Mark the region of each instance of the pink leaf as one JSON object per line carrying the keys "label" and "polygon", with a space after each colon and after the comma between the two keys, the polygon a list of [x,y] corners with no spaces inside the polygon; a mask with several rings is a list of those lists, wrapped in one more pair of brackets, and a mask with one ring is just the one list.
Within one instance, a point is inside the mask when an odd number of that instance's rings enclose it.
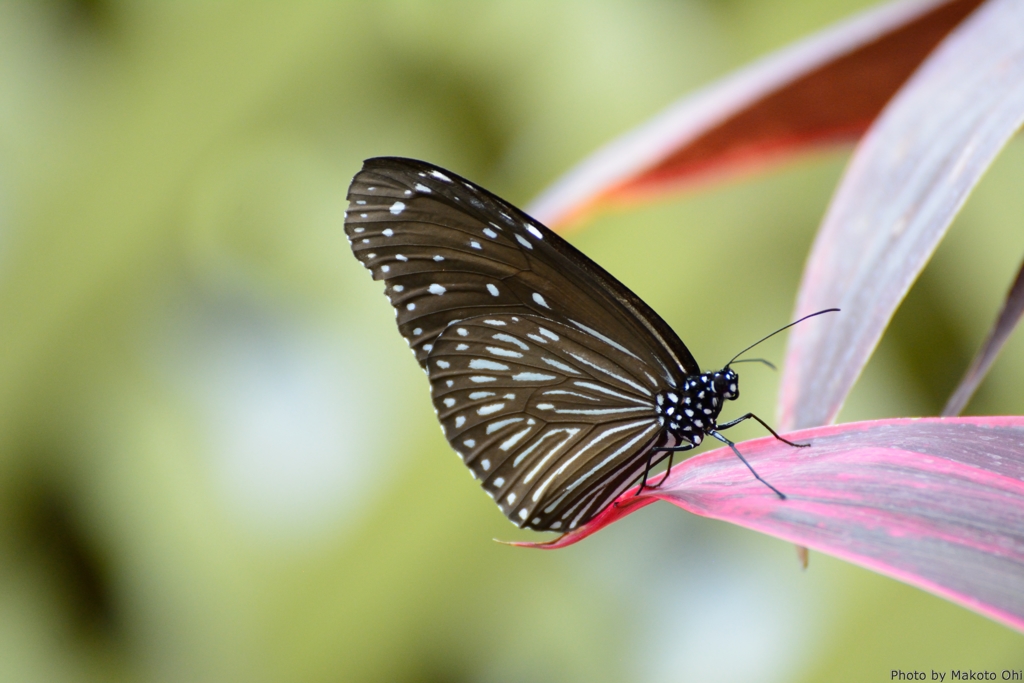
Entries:
{"label": "pink leaf", "polygon": [[952,32],[888,106],[858,148],[826,216],[804,274],[797,306],[797,315],[836,305],[844,311],[826,324],[798,326],[791,335],[780,397],[780,425],[784,430],[832,422],[894,312],[980,177],[1024,120],[1024,5],[1017,0],[989,0]]}
{"label": "pink leaf", "polygon": [[942,412],[942,416],[955,416],[962,412],[985,376],[1024,313],[1024,262],[1021,267],[996,321],[958,386],[948,401]]}
{"label": "pink leaf", "polygon": [[988,417],[885,420],[817,428],[787,436],[813,446],[796,449],[769,437],[743,443],[738,446],[759,473],[789,497],[783,502],[757,481],[727,448],[698,455],[675,467],[664,486],[635,495],[635,489],[622,495],[617,502],[587,524],[547,544],[516,544],[557,549],[576,542],[615,520],[654,501],[663,499],[698,515],[724,520],[847,560],[940,595],[1024,632],[1024,417]]}
{"label": "pink leaf", "polygon": [[848,20],[784,49],[675,104],[653,120],[615,140],[576,166],[528,207],[528,212],[552,227],[563,224],[600,203],[625,201],[771,163],[805,150],[858,139],[889,100],[940,40],[982,0],[917,0],[890,4]]}

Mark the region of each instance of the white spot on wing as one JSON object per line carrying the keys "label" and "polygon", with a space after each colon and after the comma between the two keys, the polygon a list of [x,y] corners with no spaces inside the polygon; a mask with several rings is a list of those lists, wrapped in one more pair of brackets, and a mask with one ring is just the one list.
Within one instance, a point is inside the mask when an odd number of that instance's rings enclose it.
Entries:
{"label": "white spot on wing", "polygon": [[541,294],[535,292],[532,294],[532,298],[537,304],[549,309],[550,311],[550,306],[546,302],[544,298]]}
{"label": "white spot on wing", "polygon": [[533,249],[532,244],[521,235],[517,233],[515,235],[516,240],[523,246],[529,249]]}
{"label": "white spot on wing", "polygon": [[522,358],[524,354],[499,347],[493,347],[489,346],[486,347],[487,351],[497,356],[512,358]]}
{"label": "white spot on wing", "polygon": [[498,287],[490,283],[485,286],[490,294],[495,297],[499,296],[499,292]]}
{"label": "white spot on wing", "polygon": [[499,333],[492,336],[495,340],[513,344],[525,351],[529,350],[530,346],[515,337],[504,333]]}
{"label": "white spot on wing", "polygon": [[445,182],[451,182],[451,179],[449,177],[437,170],[430,171],[430,175],[436,178]]}
{"label": "white spot on wing", "polygon": [[429,286],[428,290],[431,294],[438,295],[442,295],[446,292],[446,288],[439,284],[434,283]]}
{"label": "white spot on wing", "polygon": [[387,237],[390,237],[394,235],[394,231],[392,229],[388,228],[384,230],[383,229],[382,234]]}
{"label": "white spot on wing", "polygon": [[543,235],[537,227],[527,224],[527,230],[538,239],[543,239]]}
{"label": "white spot on wing", "polygon": [[497,238],[497,233],[493,230],[489,228],[485,228],[484,227],[483,232],[487,237],[493,238],[491,239]]}
{"label": "white spot on wing", "polygon": [[509,366],[486,359],[472,359],[469,364],[469,369],[482,370],[505,371],[509,370]]}
{"label": "white spot on wing", "polygon": [[401,214],[406,207],[404,203],[400,201],[396,201],[390,208],[390,212],[395,215]]}
{"label": "white spot on wing", "polygon": [[486,434],[489,435],[513,423],[521,422],[524,418],[518,417],[496,421],[489,424],[486,429]]}
{"label": "white spot on wing", "polygon": [[512,376],[512,379],[516,381],[544,381],[556,379],[556,376],[533,372],[521,372]]}
{"label": "white spot on wing", "polygon": [[497,395],[493,392],[485,391],[478,391],[470,394],[469,397],[472,400],[479,400],[485,398],[491,397]]}
{"label": "white spot on wing", "polygon": [[455,424],[456,428],[460,428],[461,427],[465,424],[466,420],[465,416],[459,415],[461,416],[457,416],[455,420]]}
{"label": "white spot on wing", "polygon": [[478,415],[484,416],[492,414],[501,410],[505,407],[505,403],[496,403],[480,407],[477,411]]}
{"label": "white spot on wing", "polygon": [[469,381],[476,383],[485,383],[497,381],[495,377],[485,376],[471,376]]}
{"label": "white spot on wing", "polygon": [[418,192],[430,194],[432,192],[430,188],[422,184],[418,183],[415,186],[415,190],[420,191]]}
{"label": "white spot on wing", "polygon": [[471,247],[478,250],[482,249],[480,243],[472,239],[469,243],[470,247]]}

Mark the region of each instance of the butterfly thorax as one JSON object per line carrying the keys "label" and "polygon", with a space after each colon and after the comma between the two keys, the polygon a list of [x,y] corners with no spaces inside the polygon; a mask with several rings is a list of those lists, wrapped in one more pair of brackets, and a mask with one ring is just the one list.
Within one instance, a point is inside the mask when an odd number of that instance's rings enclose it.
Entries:
{"label": "butterfly thorax", "polygon": [[724,401],[738,398],[738,376],[732,369],[726,368],[721,370],[688,377],[678,391],[668,391],[660,393],[657,397],[658,423],[675,436],[691,443],[695,446],[700,444],[706,434],[717,427],[717,418],[723,407]]}

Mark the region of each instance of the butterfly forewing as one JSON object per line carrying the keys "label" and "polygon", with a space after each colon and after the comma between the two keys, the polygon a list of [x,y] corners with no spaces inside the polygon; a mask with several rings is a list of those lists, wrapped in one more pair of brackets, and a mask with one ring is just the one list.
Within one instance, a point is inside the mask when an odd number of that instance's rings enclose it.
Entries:
{"label": "butterfly forewing", "polygon": [[571,245],[513,206],[455,174],[418,161],[395,158],[368,159],[350,187],[346,231],[356,256],[375,277],[385,281],[386,293],[395,308],[400,330],[422,365],[435,338],[449,322],[487,313],[535,314],[596,331],[610,339],[637,339],[633,352],[665,379],[697,373],[700,368],[673,331],[640,299]]}
{"label": "butterfly forewing", "polygon": [[592,494],[612,479],[627,486],[645,468],[647,455],[660,431],[655,404],[657,393],[667,388],[654,377],[654,369],[640,365],[627,347],[621,348],[571,326],[535,316],[490,315],[472,318],[450,325],[436,341],[426,364],[436,411],[449,442],[507,516],[517,525],[540,529],[572,529],[579,520],[600,510],[607,495]]}
{"label": "butterfly forewing", "polygon": [[447,439],[508,517],[519,526],[553,530],[573,528],[596,514],[646,470],[650,449],[677,444],[660,426],[654,406],[658,393],[678,388],[685,377],[701,370],[673,331],[633,293],[568,243],[508,203],[454,174],[417,160],[382,158],[367,160],[350,187],[345,227],[355,255],[385,287],[401,332],[430,378],[434,402]]}

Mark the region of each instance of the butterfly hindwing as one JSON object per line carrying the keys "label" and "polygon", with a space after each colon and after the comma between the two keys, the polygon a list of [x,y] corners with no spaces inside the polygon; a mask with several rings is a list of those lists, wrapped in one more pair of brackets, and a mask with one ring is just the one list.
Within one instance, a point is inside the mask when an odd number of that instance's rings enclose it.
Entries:
{"label": "butterfly hindwing", "polygon": [[[453,323],[437,338],[426,364],[436,411],[448,441],[513,523],[543,530],[573,528],[583,516],[597,512],[646,468],[648,448],[676,441],[654,441],[660,431],[655,404],[658,392],[667,389],[651,368],[641,367],[628,349],[567,325],[536,316],[487,315]],[[614,493],[597,484],[615,483]],[[595,488],[605,490],[605,495],[593,494]]]}

